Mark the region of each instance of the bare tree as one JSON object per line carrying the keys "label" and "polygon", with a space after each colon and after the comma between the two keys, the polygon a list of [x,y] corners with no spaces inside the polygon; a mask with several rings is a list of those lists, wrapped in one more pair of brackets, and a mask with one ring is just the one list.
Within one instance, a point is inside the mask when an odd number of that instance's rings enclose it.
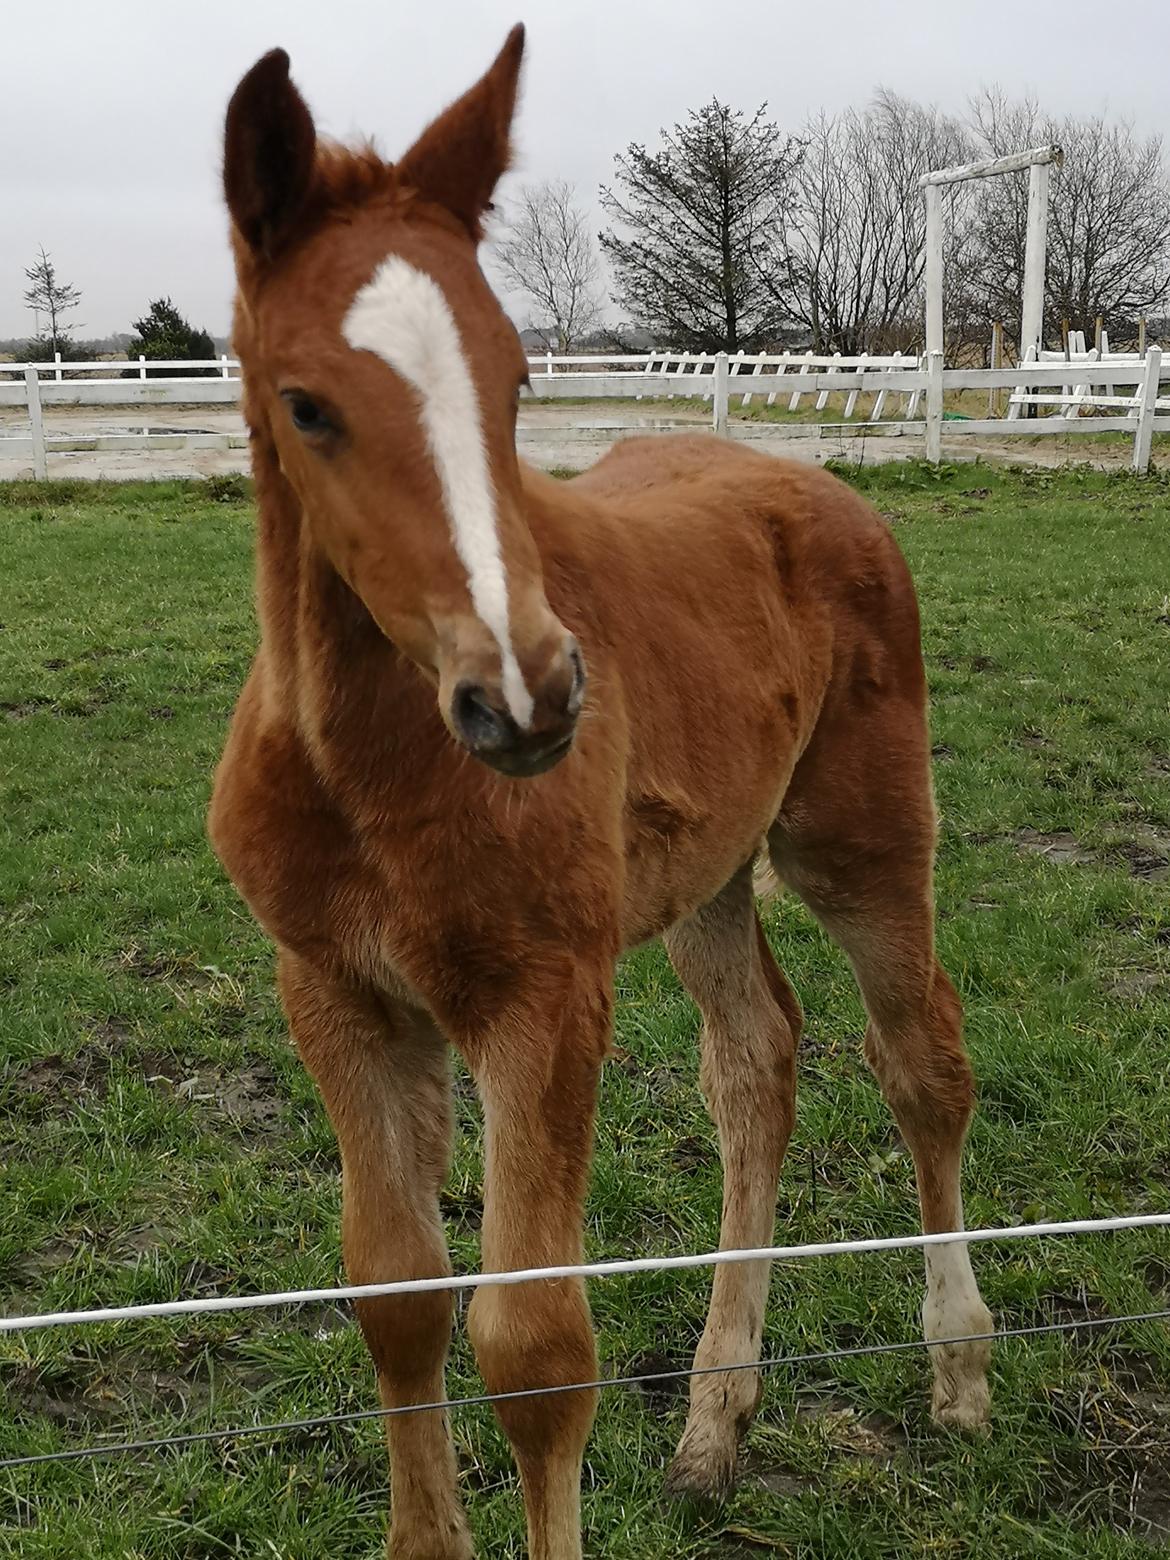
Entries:
{"label": "bare tree", "polygon": [[[925,216],[919,180],[928,169],[963,161],[970,143],[959,121],[882,90],[864,110],[817,116],[804,128],[805,155],[794,177],[784,250],[783,283],[793,317],[808,327],[816,350],[851,354],[909,345],[921,336]],[[961,234],[961,209],[952,193],[951,233]]]}
{"label": "bare tree", "polygon": [[[52,353],[67,355],[72,331],[79,327],[63,324],[63,316],[78,307],[81,295],[78,289],[60,281],[50,257],[45,252],[42,245],[37,261],[24,271],[31,287],[23,294],[25,304],[34,312],[37,328],[37,343]],[[42,328],[41,316],[46,318]]]}
{"label": "bare tree", "polygon": [[537,311],[530,322],[536,328],[552,330],[558,352],[570,352],[600,321],[604,304],[599,253],[584,212],[575,204],[573,187],[563,180],[523,186],[517,205],[506,213],[506,227],[494,245],[495,260],[507,280],[526,295]]}
{"label": "bare tree", "polygon": [[634,323],[649,330],[665,345],[704,351],[760,348],[773,341],[786,322],[786,306],[775,272],[788,184],[801,152],[799,141],[781,134],[760,106],[751,119],[715,99],[669,131],[663,131],[658,152],[633,143],[615,159],[614,186],[601,189],[602,206],[622,231],[604,231],[600,243],[613,264],[621,303]]}
{"label": "bare tree", "polygon": [[[1058,143],[1064,151],[1063,167],[1054,171],[1049,215],[1045,320],[1045,338],[1059,340],[1062,319],[1091,337],[1098,315],[1116,340],[1134,333],[1137,318],[1163,305],[1170,294],[1170,193],[1160,136],[1139,137],[1128,122],[1045,116],[1031,100],[1012,102],[994,87],[982,93],[971,106],[972,126],[986,155],[1003,155],[1038,144]],[[965,266],[966,284],[989,318],[1016,319],[1019,313],[1026,226],[1027,180],[1015,176],[983,181],[974,198],[971,253]]]}

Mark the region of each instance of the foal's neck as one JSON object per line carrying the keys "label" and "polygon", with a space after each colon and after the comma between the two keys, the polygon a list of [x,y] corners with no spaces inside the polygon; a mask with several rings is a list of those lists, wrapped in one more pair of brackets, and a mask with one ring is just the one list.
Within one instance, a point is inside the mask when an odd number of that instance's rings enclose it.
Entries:
{"label": "foal's neck", "polygon": [[257,502],[257,609],[265,668],[283,720],[292,717],[311,749],[321,753],[324,745],[349,752],[393,743],[398,730],[428,702],[433,710],[434,697],[412,665],[380,631],[362,602],[336,572],[312,536],[299,499],[281,470],[270,438],[262,430],[255,439],[253,457]]}

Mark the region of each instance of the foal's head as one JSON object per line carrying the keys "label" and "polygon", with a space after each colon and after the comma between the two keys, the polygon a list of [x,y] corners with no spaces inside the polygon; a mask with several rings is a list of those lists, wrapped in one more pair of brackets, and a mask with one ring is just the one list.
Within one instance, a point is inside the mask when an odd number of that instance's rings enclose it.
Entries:
{"label": "foal's head", "polygon": [[285,52],[266,54],[241,81],[228,107],[224,178],[237,264],[236,345],[245,368],[250,421],[267,427],[286,477],[298,495],[311,536],[387,637],[437,684],[442,715],[452,733],[471,753],[510,775],[535,775],[568,751],[584,691],[580,649],[546,604],[538,553],[524,517],[515,442],[517,400],[528,369],[518,336],[494,297],[476,261],[481,222],[506,162],[524,35],[517,27],[484,77],[434,122],[397,164],[318,141],[310,112],[289,78]]}

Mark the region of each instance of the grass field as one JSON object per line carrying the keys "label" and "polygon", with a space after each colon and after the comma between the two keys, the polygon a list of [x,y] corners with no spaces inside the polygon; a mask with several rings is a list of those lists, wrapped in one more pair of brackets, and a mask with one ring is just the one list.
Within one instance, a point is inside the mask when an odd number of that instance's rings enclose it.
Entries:
{"label": "grass field", "polygon": [[[0,1307],[10,1312],[327,1284],[339,1277],[337,1156],[326,1120],[282,1033],[267,948],[213,861],[202,832],[210,775],[253,643],[250,506],[226,484],[0,487]],[[963,995],[982,1102],[969,1153],[968,1217],[976,1225],[1170,1209],[1170,488],[1162,479],[887,466],[853,476],[894,523],[921,587],[942,822],[940,950]],[[927,1362],[918,1351],[773,1372],[734,1497],[722,1509],[671,1504],[660,1481],[684,1414],[679,1393],[605,1393],[586,1469],[587,1554],[633,1560],[766,1556],[999,1560],[1149,1556],[1170,1539],[1170,1336],[1160,1324],[1007,1343],[995,1354],[995,1434],[976,1443],[935,1432],[927,1420]],[[380,1553],[386,1480],[378,1425],[367,1423],[183,1451],[0,1472],[0,1554],[25,1560],[367,1557]],[[0,1458],[122,1438],[375,1406],[371,1372],[347,1312],[320,1308],[13,1335],[0,1339]],[[716,1243],[720,1183],[712,1131],[696,1095],[695,1017],[656,946],[624,962],[615,1059],[607,1068],[587,1239],[592,1256],[703,1249]],[[808,1011],[797,1129],[782,1185],[778,1239],[820,1240],[915,1229],[911,1167],[860,1059],[861,1011],[842,960],[796,904],[770,910],[770,936]],[[975,1257],[986,1296],[1004,1327],[1170,1306],[1170,1239],[1160,1232],[985,1247]],[[802,1263],[776,1274],[765,1339],[768,1352],[790,1354],[914,1337],[921,1284],[918,1258],[899,1253]],[[686,1363],[702,1325],[708,1273],[598,1281],[591,1289],[605,1370],[624,1374]],[[522,1554],[522,1515],[506,1445],[484,1407],[455,1413],[463,1483],[483,1556]],[[456,1266],[476,1268],[481,1175],[478,1112],[460,1088],[461,1143],[445,1198]],[[462,1336],[450,1372],[453,1396],[481,1390]]]}

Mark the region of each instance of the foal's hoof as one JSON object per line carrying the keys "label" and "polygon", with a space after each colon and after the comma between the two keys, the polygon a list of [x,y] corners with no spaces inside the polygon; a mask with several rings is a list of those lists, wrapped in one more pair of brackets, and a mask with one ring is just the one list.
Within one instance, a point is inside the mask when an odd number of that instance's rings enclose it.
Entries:
{"label": "foal's hoof", "polygon": [[986,1379],[967,1379],[960,1382],[940,1380],[936,1379],[933,1393],[931,1417],[935,1424],[943,1428],[975,1435],[988,1435],[991,1427],[990,1392]]}
{"label": "foal's hoof", "polygon": [[473,1541],[464,1523],[456,1522],[436,1527],[419,1528],[392,1524],[387,1536],[386,1551],[387,1560],[475,1560]]}
{"label": "foal's hoof", "polygon": [[990,1361],[990,1345],[986,1340],[959,1345],[942,1347],[935,1351],[932,1402],[932,1419],[941,1427],[973,1434],[987,1434],[990,1428],[990,1393],[987,1372]]}
{"label": "foal's hoof", "polygon": [[924,1317],[927,1327],[927,1336],[946,1327],[955,1333],[975,1335],[965,1342],[936,1344],[929,1351],[933,1369],[932,1420],[941,1427],[973,1434],[986,1434],[990,1428],[990,1391],[988,1379],[992,1348],[988,1335],[994,1332],[994,1321],[989,1310],[976,1298],[976,1303],[956,1322]]}
{"label": "foal's hoof", "polygon": [[665,1487],[668,1494],[676,1498],[720,1501],[728,1494],[734,1483],[738,1457],[737,1447],[734,1442],[729,1446],[719,1438],[686,1433],[666,1473]]}

